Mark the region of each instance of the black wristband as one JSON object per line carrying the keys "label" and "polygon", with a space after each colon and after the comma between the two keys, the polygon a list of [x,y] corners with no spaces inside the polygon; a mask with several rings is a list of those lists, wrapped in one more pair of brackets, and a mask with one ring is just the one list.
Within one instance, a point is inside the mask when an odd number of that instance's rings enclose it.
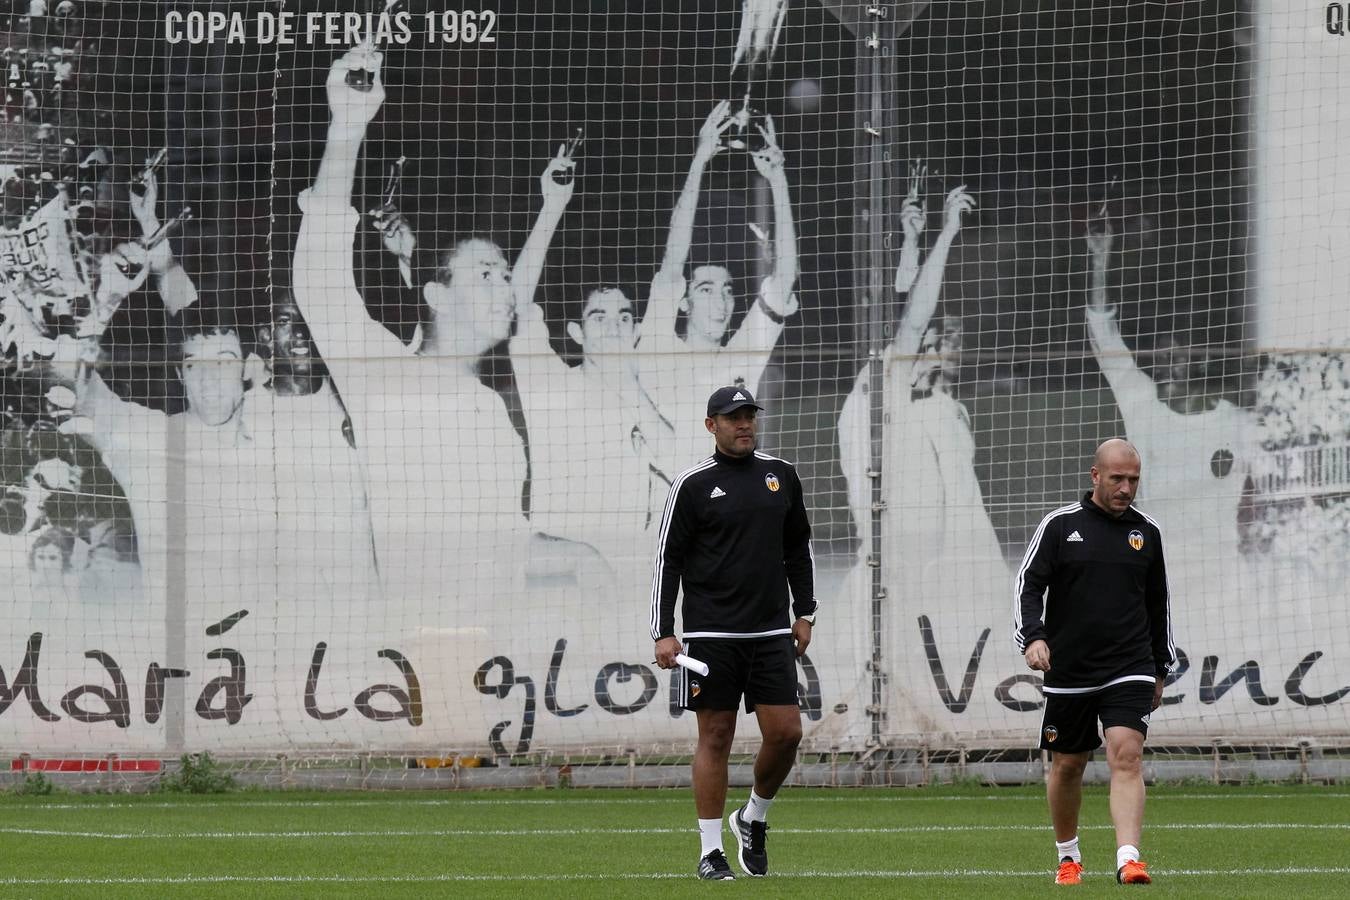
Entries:
{"label": "black wristband", "polygon": [[785,317],[779,314],[770,306],[761,293],[757,297],[757,303],[768,318],[776,324],[783,324],[785,321]]}

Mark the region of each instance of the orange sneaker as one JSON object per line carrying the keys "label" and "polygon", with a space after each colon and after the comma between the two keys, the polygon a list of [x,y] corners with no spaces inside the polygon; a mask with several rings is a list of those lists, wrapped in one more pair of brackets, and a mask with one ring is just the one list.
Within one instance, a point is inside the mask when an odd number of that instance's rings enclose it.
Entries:
{"label": "orange sneaker", "polygon": [[1141,861],[1127,861],[1117,872],[1117,881],[1122,884],[1151,884],[1151,878],[1146,870],[1146,864]]}
{"label": "orange sneaker", "polygon": [[1081,883],[1081,876],[1083,869],[1081,863],[1074,861],[1070,858],[1066,857],[1060,861],[1055,880],[1056,885],[1075,885]]}

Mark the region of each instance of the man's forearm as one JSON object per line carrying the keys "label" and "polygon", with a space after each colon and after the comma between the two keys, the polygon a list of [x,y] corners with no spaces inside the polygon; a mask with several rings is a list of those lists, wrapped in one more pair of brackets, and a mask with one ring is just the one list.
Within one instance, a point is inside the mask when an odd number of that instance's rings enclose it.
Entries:
{"label": "man's forearm", "polygon": [[788,583],[793,600],[792,609],[794,616],[807,615],[811,614],[817,608],[817,602],[814,591],[814,575],[811,560],[807,560],[793,564],[788,567]]}
{"label": "man's forearm", "polygon": [[798,256],[795,226],[788,182],[785,173],[779,170],[776,177],[770,180],[771,189],[774,202],[775,228],[775,276],[776,286],[785,304],[793,289],[798,273]]}
{"label": "man's forearm", "polygon": [[926,323],[936,308],[945,274],[945,268],[951,247],[957,234],[945,231],[938,234],[934,241],[927,258],[921,267],[910,297],[912,303]]}
{"label": "man's forearm", "polygon": [[1150,568],[1146,607],[1152,632],[1152,645],[1156,669],[1170,673],[1177,660],[1171,634],[1170,619],[1170,595],[1165,565],[1160,559]]}
{"label": "man's forearm", "polygon": [[678,590],[679,579],[678,575],[662,571],[658,578],[657,590],[659,591],[657,605],[650,627],[653,640],[658,640],[675,635],[674,613]]}
{"label": "man's forearm", "polygon": [[546,201],[539,214],[513,269],[512,278],[517,306],[523,316],[527,304],[531,304],[544,268],[549,247],[567,204]]}
{"label": "man's forearm", "polygon": [[335,126],[330,128],[324,151],[312,190],[313,195],[328,201],[343,201],[350,204],[358,158],[363,136],[349,127],[339,128]]}
{"label": "man's forearm", "polygon": [[918,273],[920,262],[917,238],[907,233],[902,246],[896,272],[894,288],[896,293],[905,293],[911,290]]}
{"label": "man's forearm", "polygon": [[1106,311],[1108,307],[1107,283],[1108,264],[1105,258],[1094,257],[1091,265],[1089,299],[1090,307],[1099,311]]}
{"label": "man's forearm", "polygon": [[661,273],[681,273],[686,262],[691,242],[702,177],[708,161],[696,152],[678,200],[673,208],[665,252],[661,266]]}
{"label": "man's forearm", "polygon": [[1017,631],[1017,642],[1019,652],[1024,652],[1029,645],[1038,640],[1045,640],[1046,636],[1043,622],[1044,606],[1042,600],[1024,596],[1018,599],[1021,612],[1021,625]]}
{"label": "man's forearm", "polygon": [[1158,400],[1155,385],[1151,378],[1139,368],[1119,329],[1115,313],[1110,310],[1087,309],[1086,320],[1091,344],[1099,367],[1111,388],[1128,433],[1137,440],[1132,431]]}
{"label": "man's forearm", "polygon": [[936,309],[944,276],[947,257],[955,235],[944,232],[938,235],[911,291],[895,339],[895,354],[901,358],[910,358],[918,352],[924,332]]}
{"label": "man's forearm", "polygon": [[1044,624],[1045,598],[1054,563],[1050,548],[1054,547],[1059,536],[1055,528],[1048,528],[1051,522],[1043,520],[1032,539],[1014,582],[1014,619],[1017,624],[1015,635],[1019,652],[1024,652],[1032,642],[1045,637]]}

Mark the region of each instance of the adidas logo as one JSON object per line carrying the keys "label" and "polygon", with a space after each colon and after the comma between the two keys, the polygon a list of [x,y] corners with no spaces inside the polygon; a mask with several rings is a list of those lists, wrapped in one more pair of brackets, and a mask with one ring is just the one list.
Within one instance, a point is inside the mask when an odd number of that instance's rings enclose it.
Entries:
{"label": "adidas logo", "polygon": [[1076,529],[1066,538],[1066,542],[1084,542],[1084,539]]}
{"label": "adidas logo", "polygon": [[738,390],[732,399],[733,401],[744,400],[746,399],[743,393]]}
{"label": "adidas logo", "polygon": [[719,486],[715,486],[710,495],[710,499],[720,498],[726,496],[726,494]]}

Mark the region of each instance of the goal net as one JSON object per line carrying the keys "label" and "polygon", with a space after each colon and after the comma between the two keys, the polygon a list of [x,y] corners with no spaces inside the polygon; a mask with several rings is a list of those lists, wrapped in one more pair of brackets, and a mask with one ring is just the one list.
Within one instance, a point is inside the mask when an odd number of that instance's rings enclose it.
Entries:
{"label": "goal net", "polygon": [[1338,84],[1332,12],[1313,38],[1291,12],[1243,2],[1098,4],[672,0],[666,3],[118,2],[23,0],[4,4],[2,391],[0,747],[14,756],[349,755],[502,760],[550,752],[581,760],[687,754],[694,730],[671,675],[652,662],[652,572],[671,484],[714,449],[703,419],[712,390],[733,384],[759,401],[758,448],[779,466],[766,493],[800,475],[811,520],[819,623],[797,670],[807,752],[834,758],[899,748],[1035,748],[1042,686],[1013,644],[1014,578],[1045,514],[1085,496],[1094,447],[1127,436],[1143,455],[1140,503],[1164,533],[1177,664],[1150,729],[1156,744],[1334,743],[1350,734],[1350,633],[1343,596],[1350,537],[1350,388],[1334,169],[1346,122],[1307,106],[1303,83]]}

